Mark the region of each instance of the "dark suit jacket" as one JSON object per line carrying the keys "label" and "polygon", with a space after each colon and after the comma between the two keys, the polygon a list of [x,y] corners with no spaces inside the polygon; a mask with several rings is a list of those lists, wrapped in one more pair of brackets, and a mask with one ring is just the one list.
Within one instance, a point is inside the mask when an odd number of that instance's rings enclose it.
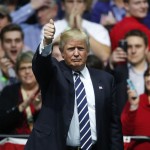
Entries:
{"label": "dark suit jacket", "polygon": [[116,66],[114,70],[111,70],[108,64],[107,68],[106,66],[106,71],[110,73],[114,76],[116,85],[116,95],[117,103],[120,115],[128,99],[127,90],[127,81],[126,81],[129,77],[129,71],[127,65],[127,63],[123,63],[125,64],[120,64]]}
{"label": "dark suit jacket", "polygon": [[[72,70],[66,65],[64,61],[58,62],[53,58],[51,56],[43,57],[37,52],[34,57],[33,62],[33,70],[36,77],[40,85],[42,95],[43,103],[41,111],[35,124],[32,132],[30,136],[26,145],[25,150],[65,150],[66,145],[66,141],[69,128],[74,111],[74,106],[75,94]],[[105,72],[89,68],[89,70],[93,85],[95,94],[96,118],[97,140],[97,150],[123,150],[122,134],[120,120],[117,110],[115,95],[115,90],[114,86],[113,77],[109,74]],[[100,86],[104,89],[99,88]]]}
{"label": "dark suit jacket", "polygon": [[117,66],[115,70],[114,75],[116,82],[116,97],[119,109],[120,115],[128,99],[127,90],[127,80],[129,77],[129,72],[127,66],[127,64],[125,64]]}
{"label": "dark suit jacket", "polygon": [[[20,82],[15,84],[6,86],[2,91],[0,97],[0,134],[15,134],[19,133],[15,130],[18,129],[19,129],[20,134],[29,134],[29,128],[27,131],[25,127],[23,126],[28,126],[27,122],[27,118],[24,112],[19,112],[18,107],[18,105],[22,102],[22,98],[20,90],[21,86]],[[32,113],[33,117],[34,121],[35,121],[38,114],[38,111],[35,111],[33,115]]]}

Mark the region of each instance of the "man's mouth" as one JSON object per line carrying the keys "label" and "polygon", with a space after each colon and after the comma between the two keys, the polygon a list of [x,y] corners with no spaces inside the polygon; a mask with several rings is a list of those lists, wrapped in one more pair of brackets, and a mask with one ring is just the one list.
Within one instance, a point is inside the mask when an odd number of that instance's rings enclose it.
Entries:
{"label": "man's mouth", "polygon": [[17,53],[17,50],[11,50],[11,54],[14,55],[18,54]]}
{"label": "man's mouth", "polygon": [[73,59],[73,62],[80,62],[82,60],[78,59]]}

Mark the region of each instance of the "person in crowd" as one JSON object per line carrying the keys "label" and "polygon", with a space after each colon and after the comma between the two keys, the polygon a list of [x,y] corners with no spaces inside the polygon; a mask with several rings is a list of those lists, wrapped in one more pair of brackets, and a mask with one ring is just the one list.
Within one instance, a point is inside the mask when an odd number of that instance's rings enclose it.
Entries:
{"label": "person in crowd", "polygon": [[148,65],[146,57],[148,50],[148,39],[145,33],[139,30],[132,30],[126,34],[124,39],[127,41],[127,49],[125,53],[125,50],[119,47],[114,51],[113,52],[110,58],[110,60],[109,64],[111,68],[112,73],[114,76],[116,81],[117,87],[117,92],[116,96],[118,101],[119,111],[121,113],[124,106],[127,100],[127,81],[126,81],[128,78],[131,79],[137,91],[138,96],[144,92],[144,73],[147,68]]}
{"label": "person in crowd", "polygon": [[12,21],[12,19],[6,7],[2,5],[0,5],[0,32],[2,28],[7,25],[11,23]]}
{"label": "person in crowd", "polygon": [[[21,27],[19,25],[15,24],[9,24],[2,29],[0,33],[0,37],[2,49],[4,50],[4,54],[3,57],[0,58],[0,91],[7,85],[14,81],[16,77],[15,73],[14,68],[18,54],[19,56],[21,52],[24,51],[24,34]],[[11,80],[12,79],[14,80]]]}
{"label": "person in crowd", "polygon": [[62,32],[70,28],[76,27],[84,31],[88,34],[90,41],[91,49],[90,54],[94,54],[99,58],[105,63],[108,59],[110,55],[110,40],[108,31],[101,25],[83,19],[83,14],[87,8],[88,0],[62,0],[62,10],[66,11],[65,12],[65,17],[64,19],[55,21],[56,31],[54,38],[54,41],[59,41],[59,38]]}
{"label": "person in crowd", "polygon": [[44,27],[44,38],[37,51],[33,59],[33,70],[37,80],[41,88],[42,98],[42,107],[38,118],[32,131],[25,147],[25,150],[29,150],[33,149],[40,150],[68,150],[72,149],[95,150],[105,150],[116,149],[123,150],[122,131],[115,98],[115,87],[112,76],[106,72],[86,67],[86,62],[89,50],[90,50],[88,37],[85,32],[75,28],[63,32],[60,37],[60,43],[59,47],[64,60],[59,62],[51,56],[51,45],[54,37],[55,31],[54,21],[51,19]]}
{"label": "person in crowd", "polygon": [[87,59],[86,64],[88,67],[92,67],[96,69],[104,69],[104,67],[103,63],[97,56],[93,55],[88,55]]}
{"label": "person in crowd", "polygon": [[[50,0],[42,0],[44,1],[38,0],[30,0],[26,2],[22,2],[21,0],[21,2],[17,0],[5,0],[3,3],[3,4],[9,11],[13,23],[16,23],[20,25],[21,23],[26,22],[26,24],[31,17],[33,20],[34,21],[30,22],[31,24],[36,22],[35,18],[34,20],[34,15],[36,15],[36,11],[42,7],[47,5],[48,7],[50,3]],[[24,4],[21,4],[22,3]]]}
{"label": "person in crowd", "polygon": [[[149,130],[150,122],[149,118],[150,114],[150,74],[150,67],[148,67],[144,74],[144,79],[145,91],[140,96],[136,97],[136,91],[129,88],[128,91],[128,100],[123,110],[121,117],[123,134],[127,136],[150,136],[150,128]],[[145,139],[146,140],[132,140],[128,145],[128,150],[146,150],[150,149],[150,143],[149,141]]]}
{"label": "person in crowd", "polygon": [[110,27],[109,31],[117,22],[118,22],[122,20],[125,16],[126,15],[126,11],[125,9],[123,0],[111,0],[107,1],[97,1],[94,5],[91,11],[91,21],[102,24],[103,25],[106,27]]}
{"label": "person in crowd", "polygon": [[[2,5],[0,5],[0,31],[1,33],[1,29],[7,25],[11,23],[12,20],[10,15],[7,9],[5,9],[7,8]],[[0,42],[0,58],[4,56],[4,51],[1,46],[1,40]]]}
{"label": "person in crowd", "polygon": [[32,63],[33,53],[29,51],[28,52],[24,52],[20,55],[17,58],[16,65],[15,67],[19,81],[20,82],[15,84],[6,86],[2,91],[0,97],[0,134],[30,134],[31,131],[35,120],[41,107],[41,102],[40,91],[39,86],[36,80],[32,70]]}
{"label": "person in crowd", "polygon": [[[24,33],[24,41],[25,45],[29,47],[34,53],[36,49],[38,44],[40,43],[42,36],[42,29],[44,25],[48,22],[50,18],[57,19],[58,7],[58,6],[55,0],[31,0],[30,2],[23,6],[19,9],[15,11],[11,12],[12,21],[15,23],[19,24],[22,28]],[[29,17],[33,15],[34,13],[36,17],[36,22],[31,24],[30,24],[26,22]]]}
{"label": "person in crowd", "polygon": [[125,17],[113,27],[110,31],[110,35],[112,47],[112,51],[113,50],[117,47],[118,47],[118,43],[123,37],[124,39],[125,34],[130,31],[134,29],[138,29],[142,31],[147,35],[149,43],[149,50],[150,48],[150,30],[144,25],[139,21],[144,18],[145,18],[148,12],[148,6],[149,8],[148,1],[149,0],[124,0],[125,6],[127,12],[126,13],[126,17]]}

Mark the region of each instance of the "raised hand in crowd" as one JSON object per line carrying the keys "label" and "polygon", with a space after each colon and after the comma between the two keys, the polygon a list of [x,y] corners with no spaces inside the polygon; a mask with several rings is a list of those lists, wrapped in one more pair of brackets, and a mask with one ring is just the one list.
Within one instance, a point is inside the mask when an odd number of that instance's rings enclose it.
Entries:
{"label": "raised hand in crowd", "polygon": [[130,104],[130,111],[136,110],[138,108],[139,102],[139,96],[137,96],[137,94],[135,90],[132,90],[128,88],[128,92],[127,90],[128,96],[128,100]]}
{"label": "raised hand in crowd", "polygon": [[9,58],[3,57],[0,59],[0,68],[5,75],[5,76],[9,77],[9,71],[8,73],[9,68],[13,67],[14,64],[12,62]]}
{"label": "raised hand in crowd", "polygon": [[75,5],[72,10],[70,15],[69,18],[68,22],[70,27],[73,28],[77,28],[82,30],[82,15],[83,11],[82,11],[78,8],[77,7],[76,5]]}
{"label": "raised hand in crowd", "polygon": [[125,62],[127,58],[127,54],[122,48],[118,47],[112,52],[109,62],[109,66],[110,64],[111,69],[114,69],[115,64],[119,63],[120,62]]}

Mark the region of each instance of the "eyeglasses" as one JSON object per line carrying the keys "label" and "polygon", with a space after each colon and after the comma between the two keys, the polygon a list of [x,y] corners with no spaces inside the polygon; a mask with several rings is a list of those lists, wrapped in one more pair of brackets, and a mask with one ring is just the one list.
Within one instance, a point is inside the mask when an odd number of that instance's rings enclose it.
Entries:
{"label": "eyeglasses", "polygon": [[32,70],[32,66],[28,66],[26,67],[21,67],[20,66],[19,71],[25,72],[27,70],[31,71]]}

